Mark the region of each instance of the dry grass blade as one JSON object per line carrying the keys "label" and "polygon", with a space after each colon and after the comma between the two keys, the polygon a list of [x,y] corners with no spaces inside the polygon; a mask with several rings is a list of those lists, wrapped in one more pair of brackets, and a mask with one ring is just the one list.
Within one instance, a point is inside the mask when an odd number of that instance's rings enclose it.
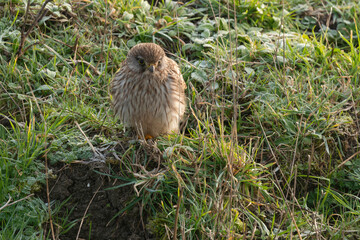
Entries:
{"label": "dry grass blade", "polygon": [[18,203],[19,202],[20,202],[34,196],[34,194],[31,194],[23,198],[17,200],[13,202],[10,201],[12,200],[11,196],[9,196],[9,200],[2,206],[0,207],[0,211],[7,207],[11,206]]}
{"label": "dry grass blade", "polygon": [[91,199],[88,204],[88,205],[84,213],[80,223],[78,231],[76,236],[76,240],[79,240],[80,233],[85,219],[87,213],[92,203],[98,192],[102,186],[103,184],[101,183],[98,188],[94,193]]}

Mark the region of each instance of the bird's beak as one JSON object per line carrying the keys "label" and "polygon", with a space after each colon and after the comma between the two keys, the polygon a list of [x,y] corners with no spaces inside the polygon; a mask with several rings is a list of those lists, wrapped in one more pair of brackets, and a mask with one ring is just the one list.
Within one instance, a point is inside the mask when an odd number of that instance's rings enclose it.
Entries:
{"label": "bird's beak", "polygon": [[155,69],[155,64],[151,64],[148,66],[148,70],[153,73]]}

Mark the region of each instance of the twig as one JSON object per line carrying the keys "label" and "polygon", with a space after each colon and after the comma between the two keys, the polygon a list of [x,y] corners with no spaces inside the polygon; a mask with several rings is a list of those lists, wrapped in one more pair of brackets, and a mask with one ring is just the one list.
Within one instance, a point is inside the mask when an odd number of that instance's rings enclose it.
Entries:
{"label": "twig", "polygon": [[79,129],[80,131],[83,135],[87,141],[92,150],[94,154],[98,154],[98,153],[88,138],[81,128],[78,122],[76,120],[75,123]]}
{"label": "twig", "polygon": [[1,208],[0,206],[0,211],[6,207],[9,206],[9,202],[10,203],[12,199],[10,195],[9,194],[9,199]]}
{"label": "twig", "polygon": [[24,23],[21,30],[21,41],[22,45],[21,43],[18,50],[18,53],[20,49],[21,50],[24,40],[23,41],[24,35],[23,37],[25,30],[25,28],[29,13],[30,5],[30,0],[27,1],[25,16]]}
{"label": "twig", "polygon": [[1,113],[0,112],[0,116],[1,116],[10,122],[17,125],[22,128],[25,128],[25,124],[23,123],[18,122],[12,119]]}
{"label": "twig", "polygon": [[35,42],[34,42],[29,45],[24,49],[23,53],[20,54],[19,56],[20,56],[24,53],[30,48],[35,45],[42,43],[43,42],[37,41]]}
{"label": "twig", "polygon": [[48,9],[44,9],[48,3],[52,1],[53,0],[46,0],[39,11],[35,19],[32,23],[30,27],[25,34],[25,26],[29,13],[30,0],[28,0],[27,5],[25,16],[24,24],[22,28],[21,35],[21,39],[17,53],[16,52],[17,57],[19,57],[26,51],[22,51],[26,39],[29,35],[33,29],[45,15],[48,11]]}
{"label": "twig", "polygon": [[170,52],[166,51],[167,54],[173,56],[177,58],[181,61],[183,61],[190,65],[192,67],[196,69],[199,69],[197,67],[185,59],[178,56]]}
{"label": "twig", "polygon": [[8,207],[17,203],[33,196],[35,195],[33,193],[25,197],[15,201],[11,203],[10,203],[12,199],[10,195],[9,194],[9,199],[4,205],[0,207],[0,211],[7,207]]}
{"label": "twig", "polygon": [[[74,47],[58,39],[52,37],[44,33],[41,33],[41,35],[46,37],[54,41],[66,46],[70,48],[72,48]],[[76,55],[76,52],[75,53]]]}
{"label": "twig", "polygon": [[67,64],[72,64],[76,65],[80,63],[84,63],[88,65],[97,75],[101,75],[101,73],[90,63],[84,60],[72,60],[67,62],[69,63]]}
{"label": "twig", "polygon": [[85,217],[87,213],[92,202],[100,189],[102,187],[103,183],[102,182],[94,194],[89,203],[85,211],[80,224],[76,238],[76,240],[80,239],[79,238],[80,233]]}
{"label": "twig", "polygon": [[330,173],[330,175],[339,168],[341,167],[346,163],[359,154],[360,154],[360,151],[359,151],[355,153],[340,164],[333,169]]}

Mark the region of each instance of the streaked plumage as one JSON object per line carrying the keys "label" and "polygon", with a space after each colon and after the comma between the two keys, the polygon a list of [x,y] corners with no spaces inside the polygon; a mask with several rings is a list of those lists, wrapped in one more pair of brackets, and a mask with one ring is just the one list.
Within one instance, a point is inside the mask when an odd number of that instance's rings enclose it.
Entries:
{"label": "streaked plumage", "polygon": [[179,132],[179,125],[185,110],[185,97],[184,90],[186,86],[178,66],[176,62],[166,56],[162,48],[154,43],[141,43],[133,47],[129,52],[126,59],[122,64],[120,69],[112,81],[111,92],[113,99],[113,105],[115,112],[126,126],[134,127],[140,136],[148,136],[155,137],[161,134],[174,133]]}

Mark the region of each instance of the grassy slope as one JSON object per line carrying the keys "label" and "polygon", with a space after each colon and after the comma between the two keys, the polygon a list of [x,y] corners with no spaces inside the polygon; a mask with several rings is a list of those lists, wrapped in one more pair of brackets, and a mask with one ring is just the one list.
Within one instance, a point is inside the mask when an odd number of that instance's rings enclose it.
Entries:
{"label": "grassy slope", "polygon": [[[360,101],[358,17],[360,6],[350,1],[327,1],[322,4],[302,1],[286,1],[281,5],[264,0],[229,3],[225,1],[201,0],[178,5],[172,2],[160,3],[155,7],[142,1],[56,1],[47,5],[48,12],[30,32],[18,57],[17,53],[21,44],[21,33],[29,30],[41,7],[42,1],[34,1],[25,20],[25,4],[17,1],[0,2],[0,125],[0,206],[1,238],[6,239],[38,238],[44,234],[41,224],[48,221],[47,208],[45,204],[31,195],[45,179],[44,162],[87,160],[93,155],[86,138],[99,150],[127,140],[122,134],[123,128],[113,117],[109,100],[108,87],[112,77],[129,49],[138,42],[154,41],[169,51],[180,65],[188,86],[187,93],[189,104],[185,133],[180,136],[165,136],[158,139],[155,144],[132,145],[125,154],[118,153],[127,176],[139,186],[140,200],[152,216],[148,226],[159,238],[171,236],[178,220],[177,237],[185,239],[211,239],[251,237],[312,237],[358,238],[360,234],[360,207],[359,203],[360,179],[359,135]],[[136,166],[159,155],[163,157],[160,170],[156,175]],[[5,205],[10,197],[13,205]]]}

